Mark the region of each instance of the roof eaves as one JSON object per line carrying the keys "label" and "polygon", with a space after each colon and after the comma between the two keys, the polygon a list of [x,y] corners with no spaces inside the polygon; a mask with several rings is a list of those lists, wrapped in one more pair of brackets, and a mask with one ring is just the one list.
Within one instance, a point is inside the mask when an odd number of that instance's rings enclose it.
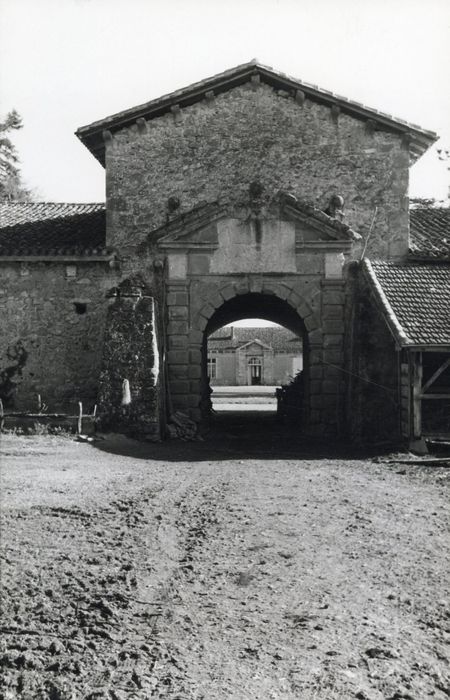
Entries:
{"label": "roof eaves", "polygon": [[369,260],[367,258],[362,261],[362,268],[366,278],[373,290],[378,301],[388,326],[396,342],[401,346],[412,345],[412,341],[405,333],[392,307],[385,294],[373,268]]}
{"label": "roof eaves", "polygon": [[374,120],[381,126],[411,137],[411,153],[416,158],[421,155],[438,139],[438,135],[417,125],[395,117],[346,98],[275,70],[270,67],[253,60],[143,104],[117,113],[80,128],[74,133],[104,166],[104,149],[103,133],[106,129],[112,132],[133,125],[139,118],[150,119],[160,116],[169,111],[172,106],[177,105],[181,108],[186,107],[205,97],[206,92],[213,90],[217,94],[246,82],[254,75],[259,75],[268,84],[274,87],[293,90],[293,97],[299,89],[307,97],[330,106],[335,105],[345,112],[364,120]]}

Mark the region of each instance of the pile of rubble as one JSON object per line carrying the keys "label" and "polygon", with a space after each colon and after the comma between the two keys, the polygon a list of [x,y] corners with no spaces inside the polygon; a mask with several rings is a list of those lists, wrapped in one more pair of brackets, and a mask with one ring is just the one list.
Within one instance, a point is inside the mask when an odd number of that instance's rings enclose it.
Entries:
{"label": "pile of rubble", "polygon": [[202,440],[201,436],[198,433],[198,424],[180,411],[177,411],[171,414],[170,419],[167,425],[167,436],[172,439],[191,440]]}

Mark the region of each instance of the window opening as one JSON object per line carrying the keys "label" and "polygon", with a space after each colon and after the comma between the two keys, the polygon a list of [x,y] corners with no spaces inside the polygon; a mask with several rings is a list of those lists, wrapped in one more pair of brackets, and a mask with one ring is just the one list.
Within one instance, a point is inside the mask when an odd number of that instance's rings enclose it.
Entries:
{"label": "window opening", "polygon": [[74,306],[76,314],[81,315],[85,314],[87,311],[87,304],[85,303],[78,302],[74,302]]}

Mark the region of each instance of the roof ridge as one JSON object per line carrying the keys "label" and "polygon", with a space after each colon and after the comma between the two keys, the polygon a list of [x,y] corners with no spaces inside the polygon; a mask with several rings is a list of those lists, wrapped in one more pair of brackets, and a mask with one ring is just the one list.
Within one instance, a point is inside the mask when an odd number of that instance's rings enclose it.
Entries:
{"label": "roof ridge", "polygon": [[97,120],[87,125],[79,127],[75,133],[91,152],[104,164],[103,157],[104,146],[103,133],[104,129],[115,131],[131,126],[138,119],[150,119],[166,113],[176,104],[182,109],[204,98],[208,91],[223,92],[249,81],[256,72],[271,86],[280,88],[290,91],[295,98],[297,90],[306,94],[307,98],[339,106],[357,118],[364,120],[370,119],[380,122],[383,126],[403,134],[409,130],[416,156],[422,154],[438,137],[436,133],[411,122],[373,108],[292,76],[252,59],[252,60],[143,103]]}

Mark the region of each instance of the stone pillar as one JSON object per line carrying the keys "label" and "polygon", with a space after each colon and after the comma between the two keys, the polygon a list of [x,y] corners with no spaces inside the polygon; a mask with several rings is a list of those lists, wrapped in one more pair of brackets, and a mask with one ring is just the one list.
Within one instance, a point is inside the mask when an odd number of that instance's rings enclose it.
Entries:
{"label": "stone pillar", "polygon": [[341,279],[329,279],[323,281],[322,310],[323,354],[322,360],[323,372],[321,388],[322,400],[322,419],[326,432],[340,434],[342,429],[343,411],[343,396],[345,383],[343,374],[344,364],[344,316],[345,294],[345,282]]}
{"label": "stone pillar", "polygon": [[166,286],[167,328],[167,355],[170,401],[172,410],[188,413],[190,388],[189,351],[188,292],[186,280],[169,279]]}
{"label": "stone pillar", "polygon": [[132,278],[121,283],[110,296],[111,302],[108,310],[104,340],[102,367],[99,384],[98,412],[100,423],[103,429],[126,433],[133,437],[150,440],[159,440],[161,432],[159,402],[160,381],[159,372],[159,352],[157,340],[155,300],[141,278]]}

